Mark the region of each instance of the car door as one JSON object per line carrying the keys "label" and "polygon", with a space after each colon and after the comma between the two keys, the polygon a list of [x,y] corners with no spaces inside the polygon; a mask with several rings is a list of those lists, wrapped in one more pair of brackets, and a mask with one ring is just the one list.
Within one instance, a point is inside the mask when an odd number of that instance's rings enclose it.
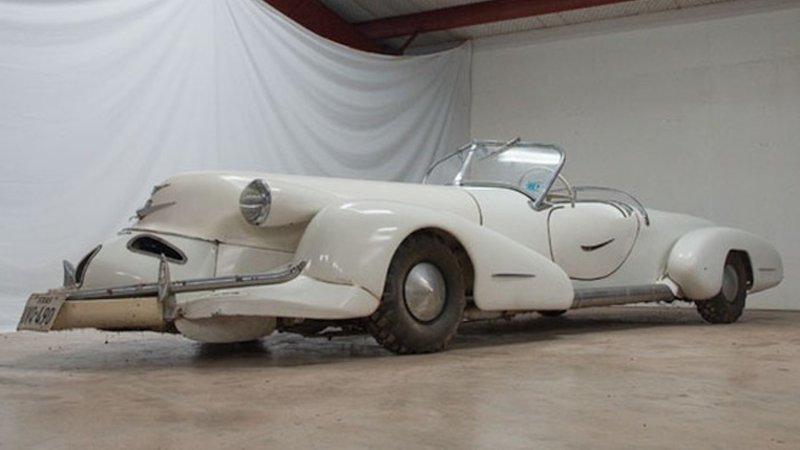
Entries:
{"label": "car door", "polygon": [[595,280],[610,276],[624,263],[630,253],[637,238],[640,226],[639,216],[629,206],[619,202],[602,202],[598,201],[559,205],[551,207],[548,219],[548,228],[550,243],[551,257],[572,279],[585,280]]}

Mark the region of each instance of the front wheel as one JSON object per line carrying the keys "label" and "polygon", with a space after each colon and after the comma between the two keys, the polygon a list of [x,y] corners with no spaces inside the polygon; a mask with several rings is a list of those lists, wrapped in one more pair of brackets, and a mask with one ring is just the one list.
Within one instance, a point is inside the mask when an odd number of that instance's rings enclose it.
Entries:
{"label": "front wheel", "polygon": [[728,324],[737,321],[743,312],[747,294],[747,275],[745,261],[741,256],[735,253],[730,253],[727,257],[725,263],[721,290],[716,296],[708,300],[695,302],[697,310],[704,320],[713,324]]}
{"label": "front wheel", "polygon": [[405,240],[395,254],[388,270],[384,291],[379,307],[367,320],[367,328],[379,344],[397,354],[428,353],[443,350],[454,336],[462,319],[465,302],[465,285],[461,267],[456,257],[447,244],[433,234],[419,234],[411,236]]}

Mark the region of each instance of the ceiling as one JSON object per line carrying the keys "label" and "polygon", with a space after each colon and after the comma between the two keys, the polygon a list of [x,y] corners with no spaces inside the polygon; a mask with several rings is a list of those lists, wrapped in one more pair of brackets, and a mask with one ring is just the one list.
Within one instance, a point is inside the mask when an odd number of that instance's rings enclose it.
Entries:
{"label": "ceiling", "polygon": [[[375,21],[391,17],[410,17],[409,15],[427,12],[427,17],[447,22],[447,16],[454,14],[469,15],[469,10],[464,8],[465,4],[471,6],[477,15],[472,21],[493,20],[493,15],[504,16],[497,8],[515,9],[520,13],[535,13],[536,5],[526,11],[523,4],[538,4],[541,11],[554,11],[517,18],[420,33],[409,43],[409,47],[439,46],[477,38],[537,29],[559,27],[583,23],[692,7],[731,0],[643,0],[607,2],[589,1],[494,1],[488,2],[480,0],[319,0],[326,6],[347,22],[355,25],[372,23],[379,29],[382,24],[391,25],[388,21]],[[381,45],[390,49],[401,49],[412,36],[414,32],[396,37],[384,37],[377,33],[377,40]],[[487,4],[497,12],[493,13],[476,8],[480,4]],[[441,15],[433,15],[429,13],[440,9]],[[427,18],[423,15],[419,15],[420,22]],[[514,16],[513,12],[505,16]],[[455,19],[448,23],[457,23]]]}
{"label": "ceiling", "polygon": [[423,54],[426,49],[437,49],[458,44],[466,40],[532,30],[561,27],[624,17],[649,14],[672,10],[687,9],[709,4],[736,1],[732,0],[263,0],[293,20],[324,37],[358,49],[379,53],[400,54],[410,51]]}

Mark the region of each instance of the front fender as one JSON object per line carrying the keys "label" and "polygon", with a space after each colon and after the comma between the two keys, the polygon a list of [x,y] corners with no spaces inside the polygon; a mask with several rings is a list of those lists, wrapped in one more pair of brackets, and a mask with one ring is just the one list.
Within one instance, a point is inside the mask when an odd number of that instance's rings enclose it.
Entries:
{"label": "front fender", "polygon": [[388,269],[393,256],[404,239],[414,232],[422,229],[435,228],[447,232],[461,243],[472,261],[475,278],[473,290],[475,303],[480,309],[500,311],[504,310],[569,309],[573,296],[573,288],[568,276],[556,265],[544,256],[502,235],[454,214],[396,202],[365,201],[332,205],[319,212],[309,224],[297,250],[295,259],[308,261],[306,275],[323,281],[361,286],[380,299],[382,294]]}
{"label": "front fender", "polygon": [[724,265],[728,252],[739,251],[746,254],[750,262],[753,279],[749,292],[757,292],[777,285],[783,279],[783,269],[780,255],[774,247],[756,235],[737,229],[721,227],[708,227],[691,231],[680,238],[672,248],[667,264],[667,274],[680,288],[685,299],[702,300],[715,296],[721,289]]}

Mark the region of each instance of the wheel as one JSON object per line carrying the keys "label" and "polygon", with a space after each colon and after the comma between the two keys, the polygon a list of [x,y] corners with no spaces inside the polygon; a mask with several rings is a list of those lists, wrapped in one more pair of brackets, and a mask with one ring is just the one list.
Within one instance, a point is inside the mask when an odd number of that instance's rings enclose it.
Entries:
{"label": "wheel", "polygon": [[563,315],[568,311],[566,310],[545,310],[541,311],[537,311],[539,314],[545,317],[551,317],[549,318],[559,317]]}
{"label": "wheel", "polygon": [[367,328],[377,342],[387,349],[397,354],[428,353],[443,350],[454,336],[462,319],[465,303],[465,284],[460,264],[448,245],[436,236],[428,234],[417,234],[406,239],[394,255],[388,271],[384,290],[379,307],[367,320]]}
{"label": "wheel", "polygon": [[716,296],[708,300],[695,302],[699,314],[708,322],[714,324],[726,324],[735,322],[741,315],[744,310],[747,292],[747,274],[744,260],[739,254],[731,253],[727,256],[723,272],[723,277],[721,290]]}

